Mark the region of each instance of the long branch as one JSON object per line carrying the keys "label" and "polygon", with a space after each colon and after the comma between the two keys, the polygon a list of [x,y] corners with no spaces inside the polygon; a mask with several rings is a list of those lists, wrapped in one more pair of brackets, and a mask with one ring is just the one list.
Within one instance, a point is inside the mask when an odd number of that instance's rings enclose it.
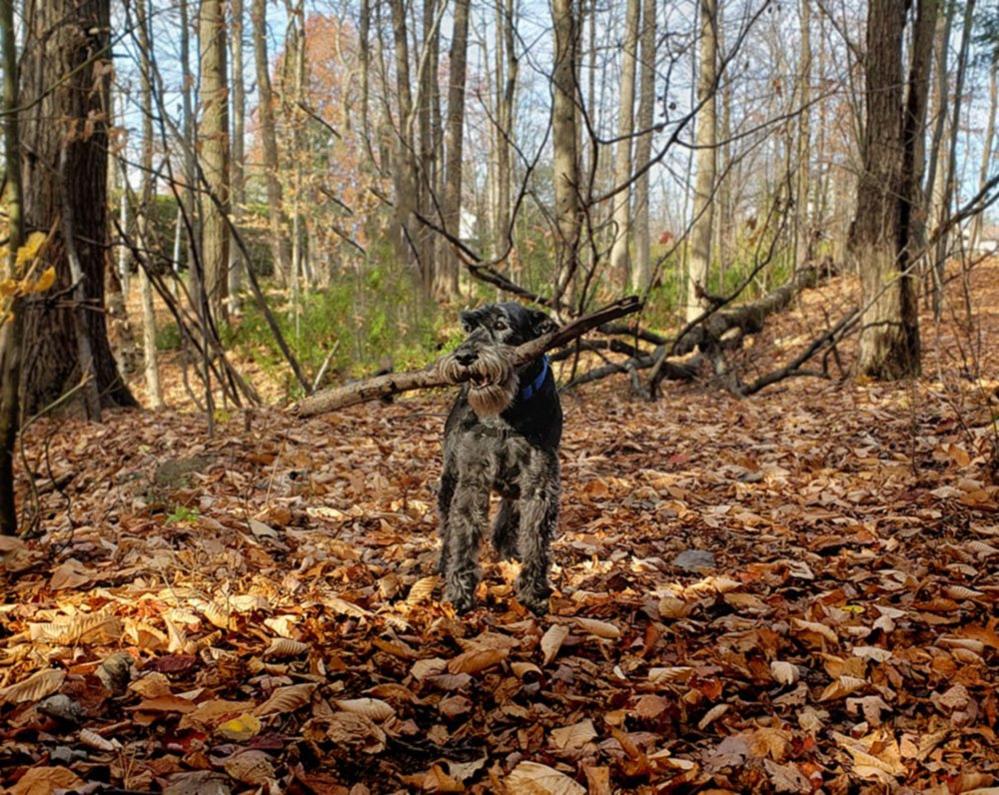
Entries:
{"label": "long branch", "polygon": [[[308,417],[365,402],[412,390],[447,386],[453,383],[441,376],[436,362],[423,370],[412,372],[392,373],[363,380],[317,393],[298,402],[291,407],[292,413],[302,417]],[[638,311],[642,305],[637,296],[629,296],[592,313],[578,318],[554,331],[523,344],[515,349],[511,356],[511,363],[516,367],[536,358],[548,350],[562,346],[605,323]]]}

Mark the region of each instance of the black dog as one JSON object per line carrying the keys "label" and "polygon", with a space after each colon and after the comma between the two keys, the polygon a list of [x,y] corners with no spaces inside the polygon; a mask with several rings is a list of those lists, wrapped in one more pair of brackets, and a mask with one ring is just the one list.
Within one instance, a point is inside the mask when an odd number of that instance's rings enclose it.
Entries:
{"label": "black dog", "polygon": [[462,613],[474,607],[474,593],[480,577],[477,564],[480,541],[488,522],[489,498],[492,490],[502,496],[491,537],[500,558],[519,559],[523,565],[516,584],[519,601],[538,615],[546,612],[550,590],[548,582],[549,546],[557,523],[560,480],[558,453],[563,418],[555,381],[545,355],[515,369],[509,361],[512,348],[557,328],[546,314],[507,301],[460,314],[467,339],[439,365],[443,375],[454,382],[466,380],[446,422],[444,436],[444,465],[439,494],[442,546],[439,568],[445,579],[445,597]]}

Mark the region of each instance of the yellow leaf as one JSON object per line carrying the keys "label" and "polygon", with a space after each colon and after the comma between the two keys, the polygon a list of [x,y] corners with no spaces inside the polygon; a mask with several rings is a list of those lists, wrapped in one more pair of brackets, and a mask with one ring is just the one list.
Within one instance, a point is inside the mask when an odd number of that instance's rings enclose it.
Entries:
{"label": "yellow leaf", "polygon": [[261,721],[256,717],[252,715],[244,713],[238,717],[225,722],[220,725],[217,730],[219,734],[233,741],[245,741],[255,736],[261,730]]}
{"label": "yellow leaf", "polygon": [[47,237],[44,233],[38,232],[33,232],[28,238],[19,248],[17,254],[16,263],[19,268],[32,261],[36,258],[40,249],[45,242]]}
{"label": "yellow leaf", "polygon": [[5,297],[14,295],[18,289],[18,283],[12,279],[7,279],[0,281],[0,296]]}
{"label": "yellow leaf", "polygon": [[44,292],[51,288],[55,281],[56,275],[54,267],[50,266],[42,273],[31,287],[31,291],[37,293]]}

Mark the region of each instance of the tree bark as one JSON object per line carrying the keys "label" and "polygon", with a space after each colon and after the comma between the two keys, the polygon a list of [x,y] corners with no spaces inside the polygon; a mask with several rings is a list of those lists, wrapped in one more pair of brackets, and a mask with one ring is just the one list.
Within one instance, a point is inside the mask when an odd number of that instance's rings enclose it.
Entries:
{"label": "tree bark", "polygon": [[[621,55],[622,61],[621,68],[618,119],[618,140],[616,144],[613,182],[617,187],[629,181],[632,173],[632,139],[634,131],[634,107],[637,57],[641,0],[628,0],[626,13],[625,34]],[[615,195],[612,200],[614,204],[612,213],[614,236],[611,252],[611,263],[612,273],[621,280],[621,284],[628,285],[631,281],[629,248],[631,243],[631,200],[632,189],[630,186]]]}
{"label": "tree bark", "polygon": [[[456,0],[451,47],[449,57],[449,81],[445,147],[446,155],[443,203],[443,222],[446,229],[455,236],[461,237],[462,171],[468,31],[470,0]],[[458,257],[447,247],[435,273],[435,293],[438,298],[447,300],[458,296],[460,263]]]}
{"label": "tree bark", "polygon": [[906,190],[903,162],[904,113],[903,108],[902,52],[907,0],[871,0],[868,16],[865,74],[866,119],[863,143],[863,169],[859,179],[856,214],[852,227],[849,249],[859,266],[865,308],[861,322],[859,368],[862,373],[880,379],[897,379],[918,374],[920,367],[920,344],[913,274],[903,272],[901,255],[907,245],[907,228],[903,228],[900,201]]}
{"label": "tree bark", "polygon": [[514,15],[516,11],[515,0],[496,0],[496,71],[497,87],[496,128],[494,132],[496,151],[496,234],[495,247],[497,254],[507,250],[511,244],[511,192],[513,181],[511,162],[511,141],[514,134],[514,102],[519,70],[519,62],[515,48]]}
{"label": "tree bark", "polygon": [[555,45],[553,79],[553,114],[552,125],[554,172],[555,215],[558,237],[556,252],[556,285],[553,297],[554,306],[558,307],[577,271],[580,240],[579,163],[576,118],[578,34],[578,17],[575,0],[552,0],[552,13],[555,32]]}
{"label": "tree bark", "polygon": [[274,99],[270,76],[267,43],[266,12],[266,0],[252,0],[251,13],[257,86],[261,144],[266,177],[271,246],[275,273],[280,280],[288,280],[291,255],[290,244],[287,234],[288,224],[284,213],[282,189],[278,176],[279,161],[274,114]]}
{"label": "tree bark", "polygon": [[230,234],[224,217],[230,210],[229,173],[229,131],[226,26],[222,0],[201,0],[199,11],[200,62],[201,66],[200,94],[202,114],[198,135],[201,155],[201,169],[206,183],[203,187],[215,194],[220,203],[214,202],[201,191],[201,251],[203,270],[203,288],[212,318],[219,322],[226,317]]}
{"label": "tree bark", "polygon": [[[230,43],[232,82],[232,112],[233,118],[231,164],[231,185],[233,218],[237,227],[241,224],[246,199],[245,194],[245,118],[246,98],[244,64],[244,0],[231,0],[231,20]],[[243,272],[244,264],[235,243],[231,241],[228,277],[229,313],[238,314],[241,307],[241,292],[243,288]]]}
{"label": "tree bark", "polygon": [[801,47],[798,80],[798,95],[800,99],[800,109],[798,123],[797,150],[797,182],[795,194],[796,217],[795,222],[795,262],[796,266],[808,261],[811,256],[811,220],[809,204],[811,140],[810,117],[812,59],[811,36],[811,0],[800,0],[800,27]]}
{"label": "tree bark", "polygon": [[394,174],[395,182],[395,211],[396,233],[394,237],[397,258],[400,263],[414,264],[417,243],[417,238],[413,215],[417,207],[418,169],[413,132],[413,104],[410,78],[409,47],[405,5],[404,0],[390,0],[392,19],[397,95],[397,137]]}
{"label": "tree bark", "polygon": [[[988,181],[990,165],[995,162],[992,156],[996,132],[997,108],[999,104],[999,57],[991,62],[989,74],[989,107],[987,124],[983,146],[978,185],[979,192],[983,189]],[[972,251],[976,251],[981,238],[984,216],[984,212],[980,212],[972,219],[970,238]]]}
{"label": "tree bark", "polygon": [[[60,233],[49,250],[57,275],[54,291],[69,292],[72,284],[67,242],[72,242],[79,262],[85,306],[83,327],[90,343],[98,393],[104,406],[133,406],[137,404],[120,375],[108,341],[104,309],[104,269],[108,266],[107,197],[110,37],[110,0],[28,0],[25,18],[32,21],[26,32],[21,74],[22,140],[32,156],[23,160],[24,212],[26,229],[50,231],[68,207],[73,214],[73,241],[66,241]],[[37,301],[24,310],[25,365],[22,371],[22,404],[25,414],[33,414],[54,401],[81,380],[74,307],[52,307]],[[61,185],[60,172],[67,175],[66,183]]]}
{"label": "tree bark", "polygon": [[[16,258],[24,236],[22,213],[23,199],[21,175],[18,114],[12,110],[18,107],[17,66],[16,43],[12,2],[5,2],[0,7],[0,44],[3,60],[3,111],[4,159],[6,176],[7,242],[8,255],[0,265],[0,280],[19,280]],[[12,301],[13,318],[0,317],[0,535],[14,535],[17,531],[17,516],[14,489],[13,465],[19,422],[19,393],[23,336],[23,309],[21,301]]]}
{"label": "tree bark", "polygon": [[717,144],[716,110],[717,58],[717,0],[700,0],[700,60],[697,83],[697,100],[699,109],[696,121],[696,176],[688,276],[686,310],[686,319],[691,322],[702,313],[705,306],[702,296],[706,289],[711,256],[714,204],[712,195],[716,176]]}
{"label": "tree bark", "polygon": [[[136,0],[138,35],[140,48],[141,86],[143,117],[142,165],[143,171],[141,216],[139,233],[143,248],[152,250],[153,217],[156,192],[153,169],[154,145],[152,78],[152,64],[153,58],[147,0]],[[150,280],[145,268],[138,267],[138,275],[143,313],[143,348],[145,377],[149,401],[152,408],[161,408],[163,403],[158,373],[155,314]],[[127,183],[122,187],[127,193]]]}
{"label": "tree bark", "polygon": [[[644,0],[642,15],[640,83],[637,129],[650,131],[654,121],[656,61],[656,22],[657,0]],[[635,182],[635,266],[632,272],[632,290],[643,291],[648,287],[651,276],[651,255],[649,189],[649,175],[646,169]],[[651,157],[653,135],[651,131],[641,134],[635,144],[635,169],[643,168]]]}

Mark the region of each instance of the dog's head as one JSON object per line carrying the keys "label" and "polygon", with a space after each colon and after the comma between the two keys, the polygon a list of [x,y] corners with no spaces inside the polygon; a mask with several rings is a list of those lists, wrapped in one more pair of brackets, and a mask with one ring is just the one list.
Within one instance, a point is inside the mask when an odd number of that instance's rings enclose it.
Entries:
{"label": "dog's head", "polygon": [[[513,301],[486,305],[478,309],[461,312],[460,319],[467,337],[456,350],[443,359],[440,366],[443,376],[454,383],[467,380],[469,384],[468,401],[479,416],[497,415],[505,410],[516,397],[519,386],[519,371],[510,362],[510,355],[513,348],[556,329],[557,325],[543,312],[525,307]],[[518,369],[525,370],[530,367],[529,363]]]}

